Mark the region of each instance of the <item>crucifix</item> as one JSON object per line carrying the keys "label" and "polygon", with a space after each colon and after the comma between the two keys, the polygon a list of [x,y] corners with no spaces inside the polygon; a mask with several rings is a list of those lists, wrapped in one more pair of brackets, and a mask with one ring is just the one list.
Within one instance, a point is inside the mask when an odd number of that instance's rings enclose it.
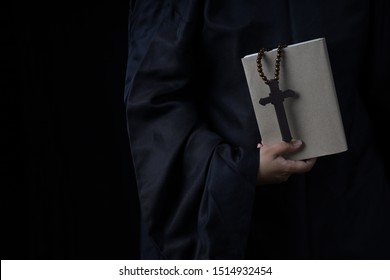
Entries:
{"label": "crucifix", "polygon": [[296,93],[291,90],[282,91],[279,89],[278,80],[271,79],[268,85],[269,85],[271,92],[268,97],[261,98],[259,103],[264,106],[270,103],[274,105],[274,107],[276,114],[283,141],[290,142],[292,138],[291,133],[289,127],[287,118],[283,103],[285,98],[291,97],[295,97]]}
{"label": "crucifix", "polygon": [[265,75],[262,68],[261,60],[264,54],[268,50],[264,48],[260,49],[257,59],[257,69],[261,78],[270,88],[271,92],[268,97],[261,98],[259,103],[264,106],[270,103],[274,105],[274,107],[276,114],[283,141],[288,142],[292,140],[291,132],[290,131],[286,114],[283,103],[285,98],[298,96],[295,92],[291,90],[281,91],[279,88],[279,76],[281,56],[282,49],[287,45],[279,45],[277,49],[277,54],[276,58],[274,79],[269,80]]}

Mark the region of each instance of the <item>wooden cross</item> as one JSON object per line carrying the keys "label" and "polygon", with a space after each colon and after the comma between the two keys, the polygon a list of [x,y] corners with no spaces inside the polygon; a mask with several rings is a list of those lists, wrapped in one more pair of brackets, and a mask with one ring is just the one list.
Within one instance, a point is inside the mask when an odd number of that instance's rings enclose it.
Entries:
{"label": "wooden cross", "polygon": [[281,133],[282,137],[282,140],[286,142],[290,142],[292,138],[287,119],[283,103],[285,98],[298,96],[295,92],[291,90],[282,91],[279,89],[278,80],[271,79],[268,84],[270,88],[271,92],[268,97],[262,98],[260,99],[259,103],[264,106],[270,103],[274,105],[275,110]]}

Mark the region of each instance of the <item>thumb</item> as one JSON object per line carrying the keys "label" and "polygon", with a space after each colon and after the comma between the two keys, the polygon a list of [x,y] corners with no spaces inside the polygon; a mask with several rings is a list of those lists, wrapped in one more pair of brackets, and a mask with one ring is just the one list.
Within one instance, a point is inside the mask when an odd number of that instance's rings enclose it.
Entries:
{"label": "thumb", "polygon": [[281,142],[274,145],[273,146],[274,151],[273,149],[274,154],[281,155],[285,155],[293,153],[300,149],[302,147],[303,143],[301,140],[293,140],[290,142]]}

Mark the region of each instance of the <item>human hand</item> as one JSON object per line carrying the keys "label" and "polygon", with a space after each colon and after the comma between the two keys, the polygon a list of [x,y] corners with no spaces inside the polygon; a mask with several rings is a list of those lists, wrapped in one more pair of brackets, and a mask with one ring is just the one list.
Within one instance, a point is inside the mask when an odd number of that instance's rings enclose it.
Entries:
{"label": "human hand", "polygon": [[301,140],[293,140],[290,142],[281,142],[270,145],[266,145],[258,144],[260,156],[259,169],[257,179],[257,184],[260,185],[281,183],[285,181],[293,174],[298,173],[302,173],[310,171],[316,162],[316,158],[304,160],[290,160],[285,158],[284,156],[299,150],[303,144]]}

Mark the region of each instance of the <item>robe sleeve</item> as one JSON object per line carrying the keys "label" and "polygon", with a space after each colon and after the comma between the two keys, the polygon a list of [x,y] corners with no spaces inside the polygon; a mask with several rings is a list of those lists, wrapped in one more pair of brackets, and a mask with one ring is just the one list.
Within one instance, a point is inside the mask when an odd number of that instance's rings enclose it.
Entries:
{"label": "robe sleeve", "polygon": [[214,132],[208,122],[208,117],[200,107],[208,105],[202,94],[198,72],[205,66],[199,49],[201,34],[202,1],[180,1],[180,5],[173,1],[144,0],[132,2],[129,21],[129,46],[125,96],[128,130],[138,189],[142,219],[146,227],[146,231],[162,259],[240,259],[244,257],[250,226],[255,191],[259,157],[257,149],[249,150],[233,145]]}

